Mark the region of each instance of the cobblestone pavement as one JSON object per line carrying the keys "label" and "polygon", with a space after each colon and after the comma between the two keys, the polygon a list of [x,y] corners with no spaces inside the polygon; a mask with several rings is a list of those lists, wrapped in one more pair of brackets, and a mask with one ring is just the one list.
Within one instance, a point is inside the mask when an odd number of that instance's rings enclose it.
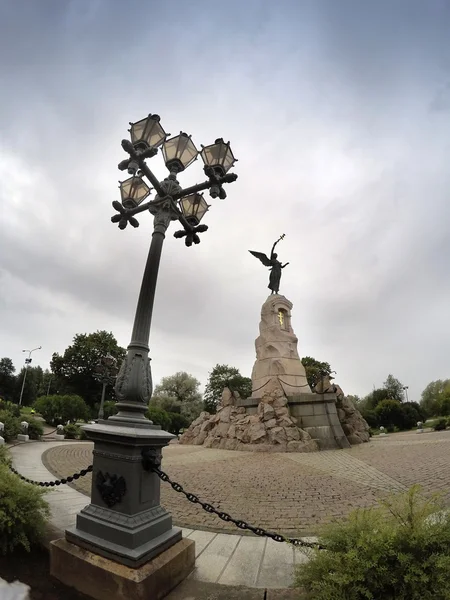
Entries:
{"label": "cobblestone pavement", "polygon": [[[448,459],[450,436],[449,432],[415,434],[393,434],[350,449],[315,453],[288,453],[270,454],[217,450],[194,446],[171,445],[164,449],[162,468],[176,481],[216,507],[253,524],[292,536],[315,534],[322,524],[346,515],[354,508],[370,506],[387,493],[404,490],[416,483],[422,484],[426,492],[444,492],[447,502],[450,503],[450,463]],[[235,527],[205,512],[171,489],[168,484],[162,483],[161,488],[162,503],[173,515],[175,523],[180,526],[228,532],[236,531]],[[92,444],[78,443],[51,448],[43,456],[44,465],[56,476],[66,476],[92,463]],[[76,481],[76,489],[90,496],[91,477],[89,476]]]}

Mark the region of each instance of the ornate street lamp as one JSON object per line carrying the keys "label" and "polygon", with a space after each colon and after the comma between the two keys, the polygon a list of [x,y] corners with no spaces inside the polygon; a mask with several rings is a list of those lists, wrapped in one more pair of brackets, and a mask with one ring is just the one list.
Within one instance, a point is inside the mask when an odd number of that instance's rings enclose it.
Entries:
{"label": "ornate street lamp", "polygon": [[150,194],[151,190],[144,181],[140,177],[133,175],[133,176],[119,184],[122,202],[122,205],[126,208],[134,208],[141,204],[146,197]]}
{"label": "ornate street lamp", "polygon": [[22,352],[28,352],[28,358],[25,358],[25,368],[23,381],[21,389],[19,401],[19,405],[21,405],[23,396],[28,369],[32,361],[31,356],[31,355],[34,351],[42,349],[42,345],[38,347],[31,350],[22,350]]}
{"label": "ornate street lamp", "polygon": [[118,372],[117,363],[116,359],[108,353],[106,356],[100,358],[94,369],[94,378],[102,384],[102,392],[100,406],[98,416],[98,420],[103,419],[104,415],[104,409],[105,393],[107,385],[110,385],[114,383]]}
{"label": "ornate street lamp", "polygon": [[[138,228],[137,214],[148,211],[154,218],[152,239],[139,295],[130,343],[116,379],[115,389],[118,413],[95,424],[84,426],[87,435],[94,443],[91,503],[78,514],[75,527],[66,531],[66,540],[122,564],[137,568],[179,542],[177,552],[184,553],[184,574],[176,569],[178,580],[170,579],[172,588],[193,568],[195,556],[192,542],[181,539],[181,530],[173,527],[171,515],[160,505],[160,480],[152,468],[160,465],[162,449],[175,437],[147,419],[146,414],[152,393],[152,381],[148,345],[159,266],[166,231],[171,221],[179,221],[183,229],[174,232],[175,238],[185,238],[185,246],[200,243],[199,235],[209,228],[200,222],[210,207],[200,192],[208,190],[212,198],[226,198],[223,184],[234,182],[238,176],[228,172],[235,160],[230,148],[221,138],[201,151],[207,181],[183,189],[176,177],[194,162],[199,153],[190,136],[182,132],[177,136],[168,139],[157,115],[150,116],[131,125],[131,140],[122,140],[122,146],[129,156],[119,164],[119,169],[128,172],[131,177],[120,184],[121,200],[112,203],[117,213],[110,219],[123,230],[129,224]],[[169,175],[160,182],[145,161],[157,155],[160,146]],[[145,201],[151,190],[144,177],[157,193],[152,200]],[[60,570],[68,563],[58,562]],[[57,575],[64,580],[64,572]]]}

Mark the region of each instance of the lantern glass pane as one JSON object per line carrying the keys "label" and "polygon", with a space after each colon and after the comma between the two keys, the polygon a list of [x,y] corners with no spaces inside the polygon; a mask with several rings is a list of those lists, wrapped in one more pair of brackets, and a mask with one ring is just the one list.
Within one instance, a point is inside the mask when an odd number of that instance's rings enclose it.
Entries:
{"label": "lantern glass pane", "polygon": [[158,120],[150,116],[131,125],[131,139],[134,144],[140,141],[143,141],[150,146],[157,147],[161,145],[165,140],[166,134]]}

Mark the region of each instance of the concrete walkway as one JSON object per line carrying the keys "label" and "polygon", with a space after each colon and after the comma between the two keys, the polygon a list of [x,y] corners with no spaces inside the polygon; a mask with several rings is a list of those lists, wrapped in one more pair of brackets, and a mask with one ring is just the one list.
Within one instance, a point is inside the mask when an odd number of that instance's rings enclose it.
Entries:
{"label": "concrete walkway", "polygon": [[[233,586],[276,589],[290,587],[293,582],[293,566],[307,560],[307,555],[287,544],[275,542],[266,538],[209,532],[191,529],[183,529],[183,536],[194,540],[196,545],[196,567],[189,577],[190,580]],[[62,538],[65,529],[74,525],[76,514],[88,504],[88,497],[69,486],[60,486],[48,492],[47,498],[51,511],[50,524],[58,529]],[[52,447],[58,446],[67,442],[29,442],[11,448],[13,465],[20,474],[35,481],[51,481],[56,478],[44,467],[41,458],[43,452]],[[315,538],[304,538],[311,542]]]}

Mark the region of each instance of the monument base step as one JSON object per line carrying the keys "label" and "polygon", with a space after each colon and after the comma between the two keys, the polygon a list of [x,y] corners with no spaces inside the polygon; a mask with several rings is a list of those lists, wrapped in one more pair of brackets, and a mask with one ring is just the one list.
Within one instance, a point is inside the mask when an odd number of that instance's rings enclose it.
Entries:
{"label": "monument base step", "polygon": [[63,538],[51,542],[50,549],[50,574],[66,585],[96,600],[159,600],[163,598],[191,573],[195,566],[195,541],[184,538],[139,568],[132,568],[100,556],[69,542]]}

